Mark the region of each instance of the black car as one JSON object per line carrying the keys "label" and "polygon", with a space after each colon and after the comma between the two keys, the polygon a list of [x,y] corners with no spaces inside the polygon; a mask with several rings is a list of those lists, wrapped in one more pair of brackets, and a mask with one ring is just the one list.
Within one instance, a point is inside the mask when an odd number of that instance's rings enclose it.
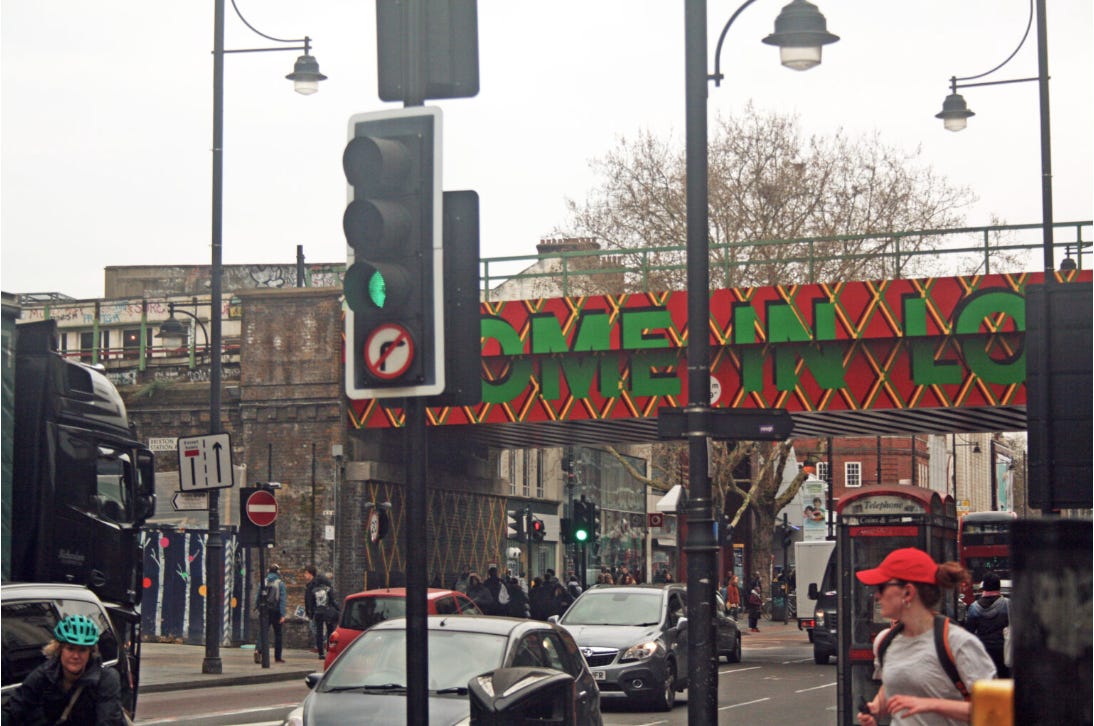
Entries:
{"label": "black car", "polygon": [[838,601],[836,552],[832,550],[820,587],[811,582],[809,588],[809,598],[816,600],[814,613],[815,623],[813,631],[813,644],[814,662],[819,665],[828,664],[830,657],[836,657],[838,652],[837,609]]}
{"label": "black car", "polygon": [[[578,644],[604,697],[627,697],[661,710],[670,710],[675,703],[675,693],[688,687],[686,589],[683,585],[647,585],[595,586],[580,595],[558,622],[571,633]],[[726,615],[724,604],[716,594],[715,623],[718,637],[717,652],[731,662],[739,662],[741,658],[741,636],[736,621]]]}
{"label": "black car", "polygon": [[[521,667],[547,668],[565,672],[575,679],[577,723],[599,726],[601,722],[599,691],[573,639],[563,628],[541,621],[473,615],[428,617],[429,724],[457,725],[470,722],[468,683],[474,677],[500,668]],[[312,690],[300,707],[294,710],[285,721],[286,726],[332,726],[350,723],[367,723],[371,726],[406,725],[406,622],[404,617],[379,622],[356,638],[323,673],[308,675],[307,681]]]}

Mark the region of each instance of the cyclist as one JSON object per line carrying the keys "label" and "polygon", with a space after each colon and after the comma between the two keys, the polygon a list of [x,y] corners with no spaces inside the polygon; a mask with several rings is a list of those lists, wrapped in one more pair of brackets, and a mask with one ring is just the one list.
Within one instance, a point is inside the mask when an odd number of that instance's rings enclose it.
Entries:
{"label": "cyclist", "polygon": [[58,724],[124,726],[127,720],[121,706],[119,674],[113,669],[103,667],[97,646],[100,632],[94,621],[84,615],[70,615],[63,618],[53,630],[54,638],[42,650],[48,659],[27,676],[3,708],[4,723],[32,726]]}

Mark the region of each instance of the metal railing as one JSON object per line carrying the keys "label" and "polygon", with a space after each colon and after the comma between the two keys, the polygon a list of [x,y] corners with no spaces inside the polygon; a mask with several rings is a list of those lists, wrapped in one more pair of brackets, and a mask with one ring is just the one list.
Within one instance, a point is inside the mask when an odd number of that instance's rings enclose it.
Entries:
{"label": "metal railing", "polygon": [[[798,284],[865,279],[876,279],[1025,272],[1040,269],[1042,244],[1040,223],[921,230],[750,242],[711,243],[711,288],[779,284]],[[684,289],[686,276],[686,246],[682,245],[571,251],[481,259],[480,274],[484,301],[543,296]],[[1055,248],[1075,263],[1077,269],[1084,269],[1084,255],[1091,247],[1091,220],[1055,223]]]}

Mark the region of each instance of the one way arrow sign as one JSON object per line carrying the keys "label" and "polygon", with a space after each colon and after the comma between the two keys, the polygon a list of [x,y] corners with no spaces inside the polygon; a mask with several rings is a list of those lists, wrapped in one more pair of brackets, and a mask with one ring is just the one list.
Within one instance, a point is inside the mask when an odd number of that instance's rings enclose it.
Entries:
{"label": "one way arrow sign", "polygon": [[230,435],[226,433],[178,439],[179,477],[180,490],[184,492],[233,487],[234,483],[231,450]]}

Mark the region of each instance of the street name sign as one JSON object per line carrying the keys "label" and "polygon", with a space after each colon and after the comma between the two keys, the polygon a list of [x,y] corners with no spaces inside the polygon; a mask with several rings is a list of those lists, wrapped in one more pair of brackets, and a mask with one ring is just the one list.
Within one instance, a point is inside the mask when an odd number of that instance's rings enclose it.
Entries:
{"label": "street name sign", "polygon": [[206,492],[176,492],[172,499],[172,503],[174,511],[201,511],[208,510],[208,497]]}
{"label": "street name sign", "polygon": [[232,487],[234,483],[233,468],[231,464],[231,450],[230,435],[225,433],[178,439],[179,483],[181,491],[199,491]]}

